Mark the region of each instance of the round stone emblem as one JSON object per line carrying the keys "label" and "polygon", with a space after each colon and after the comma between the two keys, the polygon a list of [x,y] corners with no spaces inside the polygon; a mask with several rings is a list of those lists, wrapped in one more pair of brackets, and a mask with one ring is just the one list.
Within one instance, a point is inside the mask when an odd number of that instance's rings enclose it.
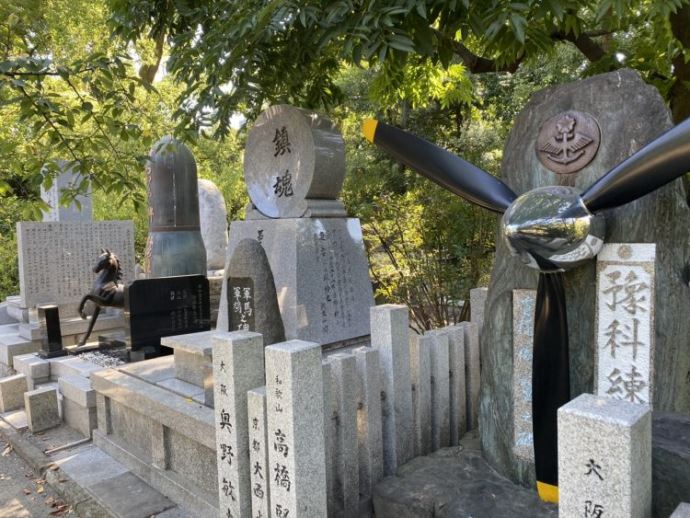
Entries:
{"label": "round stone emblem", "polygon": [[595,118],[588,113],[571,110],[552,117],[542,125],[536,143],[536,152],[540,161],[547,169],[558,174],[570,174],[578,172],[589,164],[595,157],[600,145],[601,134],[599,126]]}
{"label": "round stone emblem", "polygon": [[248,135],[244,160],[244,175],[249,195],[255,207],[266,216],[274,218],[289,217],[301,217],[307,209],[306,199],[336,200],[343,185],[345,172],[344,143],[341,135],[330,120],[320,115],[287,105],[277,105],[269,108],[258,117]]}

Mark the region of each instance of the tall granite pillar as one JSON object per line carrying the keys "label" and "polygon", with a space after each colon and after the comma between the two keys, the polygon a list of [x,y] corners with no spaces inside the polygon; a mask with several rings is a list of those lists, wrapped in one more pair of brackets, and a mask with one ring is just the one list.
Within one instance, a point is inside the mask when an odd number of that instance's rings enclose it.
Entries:
{"label": "tall granite pillar", "polygon": [[200,230],[199,215],[199,205],[196,164],[191,151],[182,143],[168,136],[158,141],[152,148],[147,170],[149,209],[149,235],[147,241],[145,257],[145,268],[150,278],[196,274],[207,275],[206,251]]}
{"label": "tall granite pillar", "polygon": [[[583,190],[613,167],[672,126],[667,107],[656,89],[643,81],[635,71],[621,70],[550,88],[535,93],[518,118],[507,140],[503,156],[502,178],[518,195],[539,186],[568,185]],[[654,360],[655,392],[652,400],[655,410],[687,413],[690,409],[690,291],[683,274],[690,261],[690,210],[685,199],[680,179],[636,201],[603,213],[606,219],[606,243],[656,243],[656,353]],[[491,464],[508,477],[530,487],[535,482],[533,462],[517,456],[513,446],[513,376],[519,374],[513,366],[512,292],[516,289],[536,289],[537,272],[524,266],[510,254],[502,239],[497,235],[497,252],[487,299],[481,345],[482,371],[479,424],[483,452]],[[565,282],[570,350],[571,398],[594,390],[595,344],[596,260],[565,273]],[[553,118],[570,111],[588,114],[595,119],[600,131],[600,145],[592,160],[578,171],[560,174],[548,169],[540,159],[544,148],[537,143],[540,132],[544,127],[546,137],[553,137],[545,123]],[[575,132],[588,133],[588,127],[576,116]],[[584,135],[593,142],[598,135]]]}

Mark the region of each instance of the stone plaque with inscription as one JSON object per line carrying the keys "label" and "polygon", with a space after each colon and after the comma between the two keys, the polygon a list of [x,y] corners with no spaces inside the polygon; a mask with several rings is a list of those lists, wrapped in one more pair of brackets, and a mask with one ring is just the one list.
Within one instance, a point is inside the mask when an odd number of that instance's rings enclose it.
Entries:
{"label": "stone plaque with inscription", "polygon": [[129,327],[131,349],[135,351],[146,348],[158,351],[161,337],[187,334],[210,330],[210,305],[208,280],[202,275],[183,276],[136,280],[125,289],[125,314]]}
{"label": "stone plaque with inscription", "polygon": [[255,330],[255,314],[254,291],[254,284],[251,278],[243,277],[230,277],[228,280],[228,287],[227,292],[228,300],[229,330],[234,331],[244,331]]}
{"label": "stone plaque with inscription", "polygon": [[654,375],[655,267],[656,244],[605,244],[598,257],[597,270],[597,299],[596,394],[627,400],[634,403],[653,404]]}
{"label": "stone plaque with inscription", "polygon": [[[357,219],[326,218],[322,219],[294,218],[295,219],[254,220],[232,223],[227,256],[226,272],[231,272],[231,259],[242,240],[249,238],[260,243],[265,251],[272,272],[286,339],[298,339],[314,341],[324,345],[369,335],[369,308],[374,304],[373,295],[360,225]],[[218,329],[228,330],[228,297],[226,284],[221,300],[218,322]]]}
{"label": "stone plaque with inscription", "polygon": [[218,320],[217,330],[222,331],[254,331],[262,334],[266,345],[285,341],[285,333],[279,308],[274,280],[266,253],[259,241],[252,239],[243,239],[233,251],[225,272],[226,277],[223,286],[226,299],[220,305],[226,309]]}
{"label": "stone plaque with inscription", "polygon": [[102,248],[107,248],[117,255],[121,264],[123,282],[128,283],[134,278],[134,230],[132,221],[98,221],[94,222],[17,222],[18,258],[21,301],[22,307],[32,307],[41,303],[68,304],[78,304],[82,296],[89,292],[94,279],[93,268]]}
{"label": "stone plaque with inscription", "polygon": [[287,105],[277,105],[269,108],[259,116],[248,135],[244,163],[244,174],[249,195],[253,203],[260,212],[269,217],[302,217],[308,209],[307,199],[334,200],[338,197],[345,176],[344,141],[333,123],[324,116]]}

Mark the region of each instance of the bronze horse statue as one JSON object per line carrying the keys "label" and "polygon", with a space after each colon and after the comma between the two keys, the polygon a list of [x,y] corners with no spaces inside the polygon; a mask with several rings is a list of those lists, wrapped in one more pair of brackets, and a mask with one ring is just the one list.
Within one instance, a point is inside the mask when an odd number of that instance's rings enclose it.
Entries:
{"label": "bronze horse statue", "polygon": [[120,262],[116,255],[107,249],[101,249],[101,253],[96,264],[92,270],[97,276],[93,283],[90,293],[84,296],[81,301],[79,307],[79,314],[83,320],[88,318],[84,311],[84,308],[87,301],[93,302],[96,306],[90,320],[86,333],[78,345],[83,346],[89,338],[102,307],[111,307],[124,308],[124,284],[120,282],[122,275]]}

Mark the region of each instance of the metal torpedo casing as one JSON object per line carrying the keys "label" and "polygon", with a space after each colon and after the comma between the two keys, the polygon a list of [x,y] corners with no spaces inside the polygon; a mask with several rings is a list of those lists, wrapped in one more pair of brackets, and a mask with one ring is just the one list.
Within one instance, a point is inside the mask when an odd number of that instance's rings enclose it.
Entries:
{"label": "metal torpedo casing", "polygon": [[563,271],[573,268],[595,257],[602,248],[605,231],[605,219],[601,216],[596,216],[589,212],[575,188],[560,186],[550,186],[532,190],[518,197],[505,212],[501,222],[502,233],[512,253],[518,256],[526,265],[544,272]]}
{"label": "metal torpedo casing", "polygon": [[152,148],[147,168],[149,211],[149,234],[146,247],[145,268],[151,278],[180,275],[199,274],[206,275],[206,253],[200,230],[199,207],[196,164],[191,151],[182,143],[168,136],[161,139]]}

